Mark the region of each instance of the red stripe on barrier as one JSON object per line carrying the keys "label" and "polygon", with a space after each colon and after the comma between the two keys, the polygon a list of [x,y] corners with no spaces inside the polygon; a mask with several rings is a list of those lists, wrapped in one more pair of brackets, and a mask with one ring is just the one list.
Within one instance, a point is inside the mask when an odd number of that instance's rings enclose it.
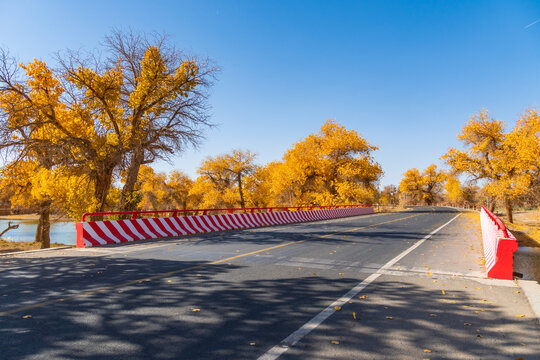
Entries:
{"label": "red stripe on barrier", "polygon": [[188,226],[183,218],[184,217],[174,217],[175,220],[180,228],[185,231],[185,233],[189,235],[194,234],[194,231]]}
{"label": "red stripe on barrier", "polygon": [[140,235],[141,234],[138,235],[133,232],[129,227],[127,223],[130,220],[121,220],[117,222],[118,224],[123,230],[126,234],[136,240],[140,240],[145,238]]}
{"label": "red stripe on barrier", "polygon": [[216,215],[215,214],[217,222],[226,230],[231,230],[232,228],[232,227],[225,219],[226,215],[220,214]]}
{"label": "red stripe on barrier", "polygon": [[157,238],[166,236],[166,234],[161,232],[158,226],[153,223],[150,219],[140,219],[142,222],[151,233],[154,234],[153,238]]}
{"label": "red stripe on barrier", "polygon": [[79,223],[76,225],[82,225],[76,229],[80,230],[82,234],[81,237],[82,242],[82,246],[79,246],[80,242],[78,238],[78,242],[79,241],[77,245],[79,247],[86,247],[86,242],[88,242],[93,246],[97,246],[101,245],[101,242],[94,238],[85,227],[87,227],[91,229],[91,226],[87,223]]}
{"label": "red stripe on barrier", "polygon": [[116,228],[111,222],[112,221],[104,221],[103,224],[109,231],[111,234],[113,236],[119,240],[121,242],[127,242],[130,240],[121,233]]}
{"label": "red stripe on barrier", "polygon": [[185,234],[178,226],[174,218],[163,218],[163,219],[174,232],[175,234],[175,236],[180,236]]}
{"label": "red stripe on barrier", "polygon": [[140,219],[136,220],[130,220],[131,223],[137,231],[138,232],[146,239],[154,238],[157,236],[151,236],[154,235],[150,232],[147,232],[139,221]]}
{"label": "red stripe on barrier", "polygon": [[96,223],[89,223],[92,230],[102,239],[107,243],[110,244],[115,243],[115,241],[105,234],[101,228],[99,227],[98,222],[94,222]]}
{"label": "red stripe on barrier", "polygon": [[190,227],[194,232],[195,233],[203,233],[205,229],[201,229],[197,223],[193,220],[193,216],[189,216],[184,218],[183,218]]}

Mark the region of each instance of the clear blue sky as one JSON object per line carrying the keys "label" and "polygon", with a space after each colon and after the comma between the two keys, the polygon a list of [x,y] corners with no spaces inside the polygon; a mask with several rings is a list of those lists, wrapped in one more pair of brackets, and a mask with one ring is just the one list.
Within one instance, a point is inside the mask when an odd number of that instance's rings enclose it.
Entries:
{"label": "clear blue sky", "polygon": [[318,130],[326,119],[333,118],[347,127],[355,129],[380,149],[374,155],[386,173],[380,185],[398,184],[403,172],[412,167],[424,168],[433,162],[440,165],[439,157],[451,146],[459,146],[455,137],[470,115],[485,107],[497,118],[512,125],[527,107],[538,106],[540,99],[540,22],[530,25],[540,18],[540,1],[383,1],[361,2],[333,1],[117,1],[0,1],[0,44],[25,62],[35,57],[49,61],[55,51],[67,48],[95,48],[112,27],[119,27],[148,32],[156,31],[171,34],[176,45],[196,55],[211,57],[222,69],[210,99],[213,121],[220,126],[207,132],[207,139],[197,151],[188,151],[173,159],[173,166],[162,162],[156,167],[163,172],[176,167],[193,176],[202,159],[238,148],[256,151],[260,163],[279,159],[292,143]]}

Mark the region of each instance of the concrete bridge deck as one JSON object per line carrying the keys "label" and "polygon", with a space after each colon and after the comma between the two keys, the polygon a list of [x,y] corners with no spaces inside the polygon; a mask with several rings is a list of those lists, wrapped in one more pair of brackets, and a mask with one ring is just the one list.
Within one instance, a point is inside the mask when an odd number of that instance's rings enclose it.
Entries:
{"label": "concrete bridge deck", "polygon": [[518,282],[485,279],[477,215],[446,209],[425,207],[398,213],[380,214],[317,222],[202,235],[96,248],[63,250],[0,258],[0,357],[11,359],[255,359],[492,359],[540,359],[540,330],[536,316]]}

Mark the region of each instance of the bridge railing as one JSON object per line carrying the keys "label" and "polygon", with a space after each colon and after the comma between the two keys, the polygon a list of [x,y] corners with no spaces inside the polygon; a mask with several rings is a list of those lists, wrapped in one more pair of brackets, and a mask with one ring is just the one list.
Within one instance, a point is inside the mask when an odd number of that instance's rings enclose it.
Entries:
{"label": "bridge railing", "polygon": [[[332,205],[328,206],[273,207],[263,208],[239,208],[139,211],[88,213],[83,215],[82,222],[76,223],[77,237],[77,247],[86,247],[168,237],[173,237],[210,232],[244,229],[264,226],[281,225],[302,222],[324,220],[342,217],[372,214],[375,213],[373,207],[365,205]],[[93,221],[86,221],[87,217],[100,217]]]}
{"label": "bridge railing", "polygon": [[502,279],[513,279],[513,253],[518,249],[517,240],[508,230],[502,221],[493,213],[483,205],[480,214],[485,263],[488,277]]}
{"label": "bridge railing", "polygon": [[365,207],[370,207],[373,205],[326,205],[324,206],[308,206],[286,207],[260,207],[238,208],[199,209],[184,209],[162,210],[147,210],[125,211],[100,212],[86,213],[82,215],[81,221],[85,222],[87,218],[96,217],[104,218],[109,216],[128,215],[133,220],[139,218],[140,215],[158,215],[158,217],[169,215],[174,217],[181,216],[190,216],[216,214],[223,213],[227,213],[231,214],[236,213],[254,213],[265,212],[288,211],[313,210],[334,209],[339,209]]}

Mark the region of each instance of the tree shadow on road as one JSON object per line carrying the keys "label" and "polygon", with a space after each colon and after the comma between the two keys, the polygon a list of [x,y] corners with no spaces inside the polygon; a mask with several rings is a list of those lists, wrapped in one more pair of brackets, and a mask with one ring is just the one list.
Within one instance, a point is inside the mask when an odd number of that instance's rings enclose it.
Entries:
{"label": "tree shadow on road", "polygon": [[[0,345],[3,357],[11,359],[35,358],[124,359],[254,359],[287,336],[358,283],[362,279],[347,277],[313,276],[290,267],[278,277],[269,274],[267,267],[252,267],[249,273],[242,265],[224,263],[201,266],[203,262],[127,258],[59,258],[56,263],[1,272],[0,303],[2,312],[13,309],[13,304],[27,305],[55,299],[66,299],[0,317]],[[479,315],[460,305],[471,305],[467,293],[457,291],[452,294],[457,304],[438,302],[440,292],[406,282],[388,281],[370,285],[366,293],[371,298],[380,297],[380,301],[356,301],[335,314],[309,341],[290,351],[292,357],[313,358],[311,350],[339,334],[343,349],[348,354],[364,355],[368,358],[384,358],[395,334],[406,334],[408,341],[430,349],[436,343],[450,351],[462,352],[464,348],[474,357],[487,353],[496,354],[505,346],[514,345],[535,334],[533,324],[518,322],[520,326],[505,331],[502,340],[499,331],[502,322],[506,325],[519,321],[504,320],[496,305],[485,305],[486,313],[479,322]],[[488,342],[475,337],[479,327]],[[357,311],[360,321],[353,321],[350,311]],[[488,340],[491,336],[501,339],[496,344]],[[469,328],[463,328],[463,322],[474,324]],[[322,351],[319,358],[330,359]],[[429,317],[430,313],[438,314],[437,318]],[[384,316],[394,316],[391,322]],[[383,301],[391,306],[386,310]]]}

